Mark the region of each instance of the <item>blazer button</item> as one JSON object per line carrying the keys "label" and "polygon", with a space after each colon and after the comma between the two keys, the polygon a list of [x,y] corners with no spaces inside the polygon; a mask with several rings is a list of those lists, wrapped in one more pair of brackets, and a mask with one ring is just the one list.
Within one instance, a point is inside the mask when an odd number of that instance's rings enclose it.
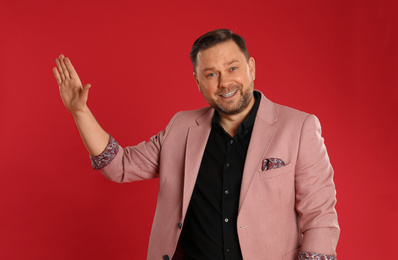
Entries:
{"label": "blazer button", "polygon": [[169,260],[169,256],[168,255],[164,255],[163,258],[165,260]]}
{"label": "blazer button", "polygon": [[178,228],[181,229],[182,227],[182,223],[180,221],[178,224]]}

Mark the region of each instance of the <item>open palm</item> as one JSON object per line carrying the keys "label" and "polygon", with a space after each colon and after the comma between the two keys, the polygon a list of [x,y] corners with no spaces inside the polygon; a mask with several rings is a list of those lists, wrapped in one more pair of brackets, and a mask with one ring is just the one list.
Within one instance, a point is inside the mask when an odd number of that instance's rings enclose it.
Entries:
{"label": "open palm", "polygon": [[88,97],[88,90],[91,86],[89,83],[83,86],[76,71],[73,66],[69,59],[63,55],[60,55],[56,60],[57,67],[53,67],[53,72],[59,86],[61,97],[65,106],[70,112],[75,113],[81,111],[85,109]]}

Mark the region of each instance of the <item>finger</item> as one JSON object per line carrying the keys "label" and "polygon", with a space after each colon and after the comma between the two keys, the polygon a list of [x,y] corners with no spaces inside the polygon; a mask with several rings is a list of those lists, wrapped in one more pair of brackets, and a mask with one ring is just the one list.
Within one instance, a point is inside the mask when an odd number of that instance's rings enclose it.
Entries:
{"label": "finger", "polygon": [[56,64],[60,75],[61,80],[63,81],[65,80],[65,76],[63,72],[60,60],[60,58],[59,56],[56,60]]}
{"label": "finger", "polygon": [[53,70],[54,75],[58,85],[61,85],[62,81],[61,77],[56,67],[54,67]]}
{"label": "finger", "polygon": [[65,64],[65,59],[64,55],[61,55],[60,58],[61,68],[62,66],[63,72],[64,74],[66,79],[69,79],[70,77],[69,73]]}
{"label": "finger", "polygon": [[74,78],[78,79],[79,78],[77,73],[72,64],[69,58],[65,57],[64,62],[65,60],[65,64],[69,74],[70,78],[74,79]]}

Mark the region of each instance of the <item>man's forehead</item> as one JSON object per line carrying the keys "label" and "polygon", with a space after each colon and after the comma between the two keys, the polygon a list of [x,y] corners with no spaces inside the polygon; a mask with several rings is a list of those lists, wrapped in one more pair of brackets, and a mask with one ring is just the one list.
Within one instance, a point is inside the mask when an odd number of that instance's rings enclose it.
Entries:
{"label": "man's forehead", "polygon": [[201,50],[198,52],[198,56],[209,55],[207,54],[213,55],[217,53],[222,53],[230,51],[231,52],[239,51],[240,52],[243,54],[238,45],[232,40],[227,40],[229,41],[222,42],[208,48]]}
{"label": "man's forehead", "polygon": [[197,65],[205,65],[209,63],[219,63],[223,65],[228,65],[234,62],[238,62],[246,58],[245,56],[236,43],[232,41],[228,41],[226,42],[220,43],[207,49],[199,51],[197,55],[197,61],[198,61]]}

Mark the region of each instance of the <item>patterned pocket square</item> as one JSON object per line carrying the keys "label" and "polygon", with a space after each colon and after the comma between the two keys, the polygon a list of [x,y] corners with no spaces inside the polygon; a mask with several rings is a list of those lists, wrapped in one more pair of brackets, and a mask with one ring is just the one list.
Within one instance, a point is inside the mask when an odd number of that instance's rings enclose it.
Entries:
{"label": "patterned pocket square", "polygon": [[266,170],[276,169],[282,167],[286,165],[284,161],[278,158],[266,158],[268,159],[264,159],[262,165],[262,171],[268,171]]}

